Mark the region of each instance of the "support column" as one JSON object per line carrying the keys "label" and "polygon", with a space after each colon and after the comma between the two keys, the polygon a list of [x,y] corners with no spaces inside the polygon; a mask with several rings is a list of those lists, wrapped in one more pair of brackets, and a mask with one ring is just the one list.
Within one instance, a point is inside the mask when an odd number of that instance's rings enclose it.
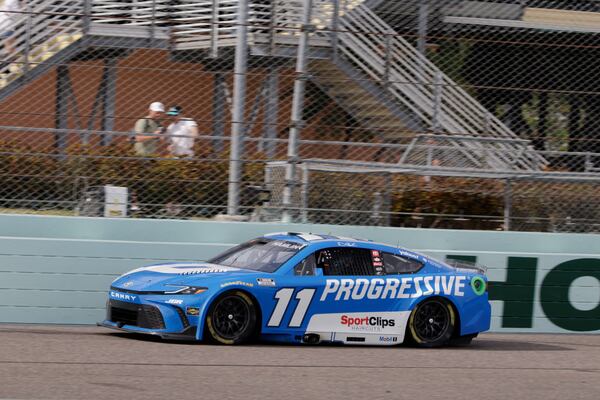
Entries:
{"label": "support column", "polygon": [[426,55],[427,36],[428,28],[429,5],[427,0],[422,0],[419,5],[418,20],[418,41],[417,46],[418,50],[422,55]]}
{"label": "support column", "polygon": [[[114,131],[115,104],[116,100],[117,58],[110,58],[104,60],[104,66],[105,72],[104,77],[106,80],[104,83],[104,89],[102,102],[103,106],[102,120],[101,125],[101,130],[106,131]],[[112,134],[104,134],[102,137],[101,144],[105,146],[110,144],[112,140]]]}
{"label": "support column", "polygon": [[277,144],[272,140],[277,138],[278,128],[279,90],[279,71],[277,67],[273,67],[269,69],[267,78],[266,97],[264,121],[264,127],[263,138],[267,140],[259,143],[259,150],[264,152],[268,159],[273,159],[276,155]]}
{"label": "support column", "polygon": [[215,138],[212,142],[214,152],[219,153],[223,150],[223,140],[222,138],[225,134],[225,118],[227,107],[225,88],[225,73],[218,72],[214,74],[213,101],[213,105],[212,116],[213,120],[212,127],[212,134]]}
{"label": "support column", "polygon": [[283,193],[283,209],[282,222],[287,223],[292,222],[292,214],[290,209],[292,205],[292,198],[294,190],[297,186],[297,165],[299,161],[298,156],[298,142],[300,134],[304,124],[303,117],[305,88],[308,77],[308,54],[310,34],[316,28],[311,24],[313,0],[305,0],[304,5],[302,31],[299,42],[297,60],[293,99],[291,115],[291,125],[289,133],[288,146],[288,160],[286,168],[285,185]]}
{"label": "support column", "polygon": [[219,49],[219,13],[220,15],[219,8],[219,0],[212,0],[212,5],[211,28],[211,47],[210,58],[216,59],[218,57]]}
{"label": "support column", "polygon": [[533,140],[534,149],[544,151],[548,127],[549,103],[548,92],[539,92],[538,115],[538,126],[537,135]]}
{"label": "support column", "polygon": [[332,0],[333,4],[333,11],[331,27],[331,39],[332,55],[332,59],[336,62],[338,58],[339,50],[339,39],[338,35],[339,27],[340,5],[340,0]]}
{"label": "support column", "polygon": [[504,203],[504,231],[511,231],[511,219],[512,197],[512,183],[510,179],[505,180]]}
{"label": "support column", "polygon": [[[61,130],[67,129],[68,125],[69,93],[69,86],[70,82],[68,65],[57,65],[55,104],[56,102],[55,118],[55,128]],[[64,153],[64,151],[67,146],[67,133],[64,131],[58,131],[55,135],[55,146],[59,153]]]}
{"label": "support column", "polygon": [[239,210],[240,190],[241,182],[242,160],[241,150],[245,128],[244,119],[246,88],[247,60],[248,51],[247,34],[247,27],[248,5],[247,0],[240,0],[239,4],[237,24],[237,39],[235,56],[234,77],[233,111],[232,116],[232,127],[230,149],[229,176],[228,205],[228,215],[239,215]]}
{"label": "support column", "polygon": [[443,76],[440,70],[436,74],[435,79],[433,97],[433,105],[431,127],[431,131],[434,133],[439,133],[441,130],[442,107],[443,83]]}

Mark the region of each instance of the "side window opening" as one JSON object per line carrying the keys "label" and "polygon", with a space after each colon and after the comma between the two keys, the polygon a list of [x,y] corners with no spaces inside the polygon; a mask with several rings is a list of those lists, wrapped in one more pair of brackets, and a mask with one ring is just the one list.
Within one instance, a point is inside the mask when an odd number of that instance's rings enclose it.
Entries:
{"label": "side window opening", "polygon": [[424,266],[421,262],[405,257],[388,253],[383,253],[383,258],[385,271],[387,275],[402,274],[409,274],[414,273],[421,269]]}
{"label": "side window opening", "polygon": [[371,254],[369,250],[356,248],[329,248],[317,252],[317,267],[322,268],[324,276],[364,275],[375,275]]}
{"label": "side window opening", "polygon": [[316,266],[315,257],[314,253],[307,257],[299,263],[294,267],[294,274],[297,276],[315,276],[315,270]]}

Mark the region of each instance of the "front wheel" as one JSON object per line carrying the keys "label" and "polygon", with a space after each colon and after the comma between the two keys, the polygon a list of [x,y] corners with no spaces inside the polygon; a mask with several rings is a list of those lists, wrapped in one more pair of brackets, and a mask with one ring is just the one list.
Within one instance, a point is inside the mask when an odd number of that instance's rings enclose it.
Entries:
{"label": "front wheel", "polygon": [[450,340],[454,331],[456,318],[454,309],[448,302],[438,298],[423,301],[417,306],[410,315],[408,327],[409,338],[419,347],[435,347],[447,344]]}
{"label": "front wheel", "polygon": [[253,301],[246,293],[239,291],[233,291],[224,293],[220,296],[211,304],[206,317],[206,321],[207,333],[212,340],[218,343],[230,345],[240,344],[249,340],[254,333],[257,322],[257,316],[256,307]]}

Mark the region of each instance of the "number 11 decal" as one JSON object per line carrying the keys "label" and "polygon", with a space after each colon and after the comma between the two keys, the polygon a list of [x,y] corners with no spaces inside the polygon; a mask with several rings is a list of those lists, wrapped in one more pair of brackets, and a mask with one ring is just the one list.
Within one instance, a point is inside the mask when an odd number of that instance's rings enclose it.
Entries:
{"label": "number 11 decal", "polygon": [[[285,314],[291,300],[294,290],[293,288],[282,288],[276,292],[275,299],[277,299],[277,303],[267,325],[269,327],[279,327]],[[290,328],[301,326],[306,313],[316,290],[317,289],[307,289],[299,290],[294,298],[299,301],[298,302],[291,319],[289,325]]]}

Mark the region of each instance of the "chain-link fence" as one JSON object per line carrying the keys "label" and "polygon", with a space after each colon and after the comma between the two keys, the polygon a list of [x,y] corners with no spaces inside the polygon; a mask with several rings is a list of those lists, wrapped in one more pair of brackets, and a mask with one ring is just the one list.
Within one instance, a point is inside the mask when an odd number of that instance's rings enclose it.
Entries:
{"label": "chain-link fence", "polygon": [[164,218],[231,218],[271,221],[477,229],[600,232],[600,101],[600,72],[596,65],[600,55],[600,6],[598,1],[322,0],[123,0],[3,0],[0,13],[0,212]]}

